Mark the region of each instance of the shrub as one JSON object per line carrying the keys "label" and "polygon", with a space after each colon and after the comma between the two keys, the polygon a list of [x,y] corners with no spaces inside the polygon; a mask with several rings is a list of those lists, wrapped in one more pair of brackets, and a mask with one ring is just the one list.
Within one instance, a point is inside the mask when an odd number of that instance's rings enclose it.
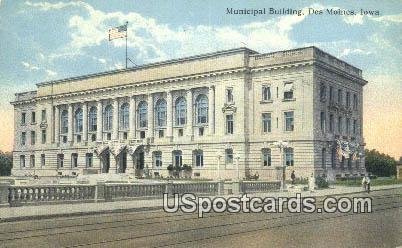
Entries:
{"label": "shrub", "polygon": [[316,179],[316,184],[318,188],[328,188],[329,186],[328,182],[325,177],[319,176],[317,176]]}

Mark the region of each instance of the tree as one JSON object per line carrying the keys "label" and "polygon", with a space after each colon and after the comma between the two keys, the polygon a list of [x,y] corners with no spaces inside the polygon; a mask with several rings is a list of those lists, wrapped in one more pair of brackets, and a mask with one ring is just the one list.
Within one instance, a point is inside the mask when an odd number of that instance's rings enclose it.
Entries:
{"label": "tree", "polygon": [[0,151],[0,176],[7,176],[11,175],[12,161],[12,154],[8,152],[4,153],[5,152]]}
{"label": "tree", "polygon": [[387,154],[381,153],[374,149],[372,150],[366,150],[365,153],[365,165],[366,169],[368,172],[378,176],[389,176],[396,175],[396,160]]}

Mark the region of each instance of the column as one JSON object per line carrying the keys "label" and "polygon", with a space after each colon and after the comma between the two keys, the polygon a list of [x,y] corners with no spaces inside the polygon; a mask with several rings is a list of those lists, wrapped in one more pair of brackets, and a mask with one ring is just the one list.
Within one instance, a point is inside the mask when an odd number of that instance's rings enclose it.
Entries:
{"label": "column", "polygon": [[84,102],[82,107],[83,115],[83,139],[82,139],[85,143],[88,139],[88,107],[86,102]]}
{"label": "column", "polygon": [[119,108],[118,99],[116,98],[114,99],[113,100],[113,112],[112,129],[112,139],[114,140],[118,140],[119,138],[119,131],[118,133],[119,127]]}
{"label": "column", "polygon": [[54,106],[55,108],[54,125],[54,143],[59,144],[60,142],[60,115],[59,106]]}
{"label": "column", "polygon": [[172,97],[172,93],[173,92],[169,91],[167,93],[167,137],[169,138],[173,137],[173,110]]}
{"label": "column", "polygon": [[135,119],[136,109],[136,104],[135,99],[133,96],[131,99],[130,97],[129,114],[129,130],[130,128],[129,135],[129,139],[135,139],[136,135],[135,125],[136,123],[135,124],[136,117]]}
{"label": "column", "polygon": [[[49,144],[50,144],[54,142],[54,131],[53,114],[54,116],[53,110],[53,106],[54,105],[50,104],[49,105],[46,109],[46,119],[47,127],[46,134],[47,132],[46,143]],[[41,137],[41,133],[37,135],[40,135]]]}
{"label": "column", "polygon": [[102,116],[103,110],[102,102],[100,99],[97,104],[97,132],[96,137],[97,135],[97,141],[99,142],[103,140],[103,114]]}
{"label": "column", "polygon": [[209,89],[209,94],[208,98],[209,102],[208,111],[209,129],[210,136],[211,134],[212,136],[215,132],[215,88],[214,86],[210,86]]}
{"label": "column", "polygon": [[155,136],[154,135],[154,111],[153,96],[154,95],[150,94],[148,96],[148,135],[146,136],[151,137]]}
{"label": "column", "polygon": [[187,116],[186,120],[187,128],[187,135],[191,137],[193,136],[193,96],[192,91],[190,88],[187,92],[186,103],[187,101]]}
{"label": "column", "polygon": [[70,144],[70,146],[73,142],[73,106],[72,104],[68,104],[68,130],[67,139]]}

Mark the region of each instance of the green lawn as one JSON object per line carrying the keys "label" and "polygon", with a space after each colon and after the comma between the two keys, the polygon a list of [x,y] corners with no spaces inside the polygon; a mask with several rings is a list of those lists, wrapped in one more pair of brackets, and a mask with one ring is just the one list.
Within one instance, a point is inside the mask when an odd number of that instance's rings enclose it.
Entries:
{"label": "green lawn", "polygon": [[[371,179],[371,186],[389,185],[394,184],[402,184],[402,179],[397,180],[396,178],[377,178],[375,179]],[[349,180],[337,180],[335,183],[335,185],[351,186],[361,186],[361,179],[351,179]]]}

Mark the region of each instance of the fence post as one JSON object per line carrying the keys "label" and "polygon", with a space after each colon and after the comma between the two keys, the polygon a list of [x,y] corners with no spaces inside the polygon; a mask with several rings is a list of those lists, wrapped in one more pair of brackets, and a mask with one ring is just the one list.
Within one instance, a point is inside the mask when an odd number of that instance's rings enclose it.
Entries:
{"label": "fence post", "polygon": [[218,183],[218,195],[224,195],[225,193],[225,184],[224,180],[219,180]]}
{"label": "fence post", "polygon": [[0,182],[0,207],[8,207],[9,205],[9,186],[12,185],[8,182]]}
{"label": "fence post", "polygon": [[106,182],[97,182],[95,186],[95,197],[94,201],[97,202],[104,201],[106,200],[105,183]]}
{"label": "fence post", "polygon": [[165,186],[165,193],[169,195],[173,195],[173,183],[174,182],[168,181]]}

